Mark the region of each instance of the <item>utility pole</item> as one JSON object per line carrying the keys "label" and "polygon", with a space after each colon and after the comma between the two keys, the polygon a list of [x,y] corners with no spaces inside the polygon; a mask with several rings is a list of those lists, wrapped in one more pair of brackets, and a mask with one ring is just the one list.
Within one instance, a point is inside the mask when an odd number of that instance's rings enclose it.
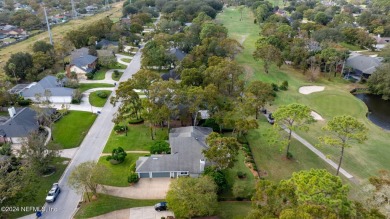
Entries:
{"label": "utility pole", "polygon": [[71,0],[72,12],[73,19],[77,18],[77,12],[75,8],[74,1],[75,0]]}
{"label": "utility pole", "polygon": [[47,25],[48,32],[50,40],[50,44],[53,45],[52,33],[51,32],[50,25],[48,21],[47,12],[46,14],[46,9],[44,6],[44,12]]}

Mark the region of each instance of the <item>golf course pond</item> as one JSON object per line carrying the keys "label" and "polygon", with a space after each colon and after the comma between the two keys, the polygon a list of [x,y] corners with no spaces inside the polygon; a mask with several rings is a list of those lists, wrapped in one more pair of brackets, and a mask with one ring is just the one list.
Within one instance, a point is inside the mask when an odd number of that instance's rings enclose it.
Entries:
{"label": "golf course pond", "polygon": [[367,106],[369,110],[367,117],[375,124],[386,130],[390,130],[390,100],[385,100],[381,99],[381,97],[377,95],[368,94],[364,93],[360,93],[358,94],[354,94],[357,98],[363,101]]}

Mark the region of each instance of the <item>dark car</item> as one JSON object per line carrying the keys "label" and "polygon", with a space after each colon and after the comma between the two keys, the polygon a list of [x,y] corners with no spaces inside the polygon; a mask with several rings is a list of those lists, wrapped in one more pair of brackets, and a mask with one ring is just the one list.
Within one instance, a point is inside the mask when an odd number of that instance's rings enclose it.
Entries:
{"label": "dark car", "polygon": [[167,202],[161,202],[156,204],[155,203],[154,207],[156,211],[163,211],[167,210]]}
{"label": "dark car", "polygon": [[267,118],[268,122],[272,125],[274,124],[274,116],[273,118],[272,113],[271,113],[269,114],[268,114]]}
{"label": "dark car", "polygon": [[46,202],[55,202],[56,199],[61,191],[59,186],[58,183],[54,183],[52,187],[48,193],[47,197],[46,198]]}

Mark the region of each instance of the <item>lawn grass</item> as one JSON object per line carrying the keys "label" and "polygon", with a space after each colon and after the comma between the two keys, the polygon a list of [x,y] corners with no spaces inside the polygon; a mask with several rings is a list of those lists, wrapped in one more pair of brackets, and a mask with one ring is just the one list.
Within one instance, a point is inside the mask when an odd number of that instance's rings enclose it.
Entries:
{"label": "lawn grass", "polygon": [[108,70],[109,69],[103,68],[101,69],[100,69],[94,73],[93,81],[94,80],[103,80],[105,79],[105,75]]}
{"label": "lawn grass", "polygon": [[75,218],[88,218],[93,217],[114,211],[129,208],[148,206],[152,206],[157,203],[164,200],[141,200],[122,198],[103,194],[99,194],[97,199],[92,201],[88,203],[83,203],[80,208],[76,213]]}
{"label": "lawn grass", "polygon": [[[245,157],[244,152],[240,150],[240,151],[236,159],[237,159],[232,168],[226,170],[226,177],[228,184],[228,188],[224,193],[220,195],[221,198],[230,199],[234,199],[232,192],[233,185],[236,183],[241,187],[244,188],[244,194],[246,194],[247,198],[250,198],[253,192],[255,185],[255,179],[252,173],[249,169],[245,164],[244,161],[245,161]],[[238,179],[237,172],[242,172],[246,174],[246,178],[242,179]]]}
{"label": "lawn grass", "polygon": [[127,67],[127,65],[124,65],[120,63],[116,62],[117,63],[111,64],[108,66],[106,66],[110,69],[126,69]]}
{"label": "lawn grass", "polygon": [[121,61],[125,62],[130,63],[132,59],[128,58],[122,58]]}
{"label": "lawn grass", "polygon": [[[89,98],[89,102],[92,106],[99,107],[103,107],[107,101],[107,100],[110,95],[112,91],[104,90],[99,90],[101,91],[97,91],[90,93]],[[106,98],[102,98],[98,96],[98,93],[104,93],[108,96]]]}
{"label": "lawn grass", "polygon": [[[117,134],[113,129],[111,134],[103,151],[105,153],[111,153],[114,148],[121,147],[126,151],[142,150],[149,151],[152,144],[155,141],[151,139],[150,132],[150,128],[143,124],[138,125],[132,125],[128,126],[128,136],[125,136],[125,133]],[[156,133],[155,140],[168,140],[168,135],[166,127],[162,131],[161,128],[156,128]]]}
{"label": "lawn grass", "polygon": [[[59,25],[53,26],[51,30],[54,42],[60,42],[66,34],[68,32],[75,29],[78,29],[84,26],[87,26],[95,22],[108,16],[111,17],[121,17],[122,13],[122,2],[117,2],[119,3],[111,4],[112,8],[110,10],[91,16],[84,17],[81,19],[70,20],[69,22]],[[4,76],[4,71],[2,70],[5,64],[11,55],[15,53],[20,51],[27,52],[32,52],[32,46],[36,41],[41,40],[48,42],[49,37],[46,31],[40,34],[30,37],[25,40],[15,44],[1,49],[0,52],[0,68],[1,70],[0,75]]]}
{"label": "lawn grass", "polygon": [[118,76],[115,76],[114,72],[112,75],[112,80],[117,81],[119,81],[121,77],[123,74],[123,72],[119,72]]}
{"label": "lawn grass", "polygon": [[227,202],[218,202],[218,208],[216,214],[218,216],[222,219],[244,219],[247,215],[252,209],[250,201],[241,202],[237,201],[231,201]]}
{"label": "lawn grass", "polygon": [[[38,177],[34,177],[34,179],[30,180],[30,184],[25,188],[22,188],[26,191],[31,192],[37,196],[28,200],[21,201],[17,202],[14,206],[25,206],[42,207],[45,202],[45,198],[53,183],[58,182],[62,175],[68,163],[64,164],[63,162],[70,160],[66,158],[55,158],[54,164],[56,167],[56,172],[50,176],[42,177],[44,176]],[[8,216],[11,218],[17,218],[26,215],[36,213],[34,212],[17,211]],[[61,197],[61,193],[59,196],[60,199],[66,197]]]}
{"label": "lawn grass", "polygon": [[132,153],[128,153],[125,159],[125,161],[119,164],[114,165],[110,163],[110,162],[106,160],[107,156],[101,156],[98,162],[99,163],[107,167],[107,168],[110,172],[110,177],[103,178],[105,179],[101,181],[100,180],[99,184],[121,187],[125,187],[129,186],[128,179],[128,178],[130,171],[130,166],[135,163],[138,159],[138,157],[146,155],[147,154]]}
{"label": "lawn grass", "polygon": [[358,46],[350,44],[345,42],[341,42],[340,45],[352,51],[354,51],[365,50],[363,49]]}
{"label": "lawn grass", "polygon": [[81,92],[85,92],[87,90],[94,88],[99,88],[110,87],[114,87],[114,85],[113,84],[101,83],[80,83],[80,84],[79,88]]}
{"label": "lawn grass", "polygon": [[63,149],[67,149],[77,147],[79,146],[92,125],[96,119],[97,115],[89,112],[77,111],[69,111],[69,113],[62,118],[53,125],[53,133],[54,143],[57,143],[62,146]]}
{"label": "lawn grass", "polygon": [[[312,144],[318,147],[318,137],[324,134],[321,129],[333,116],[345,114],[354,116],[369,128],[367,134],[370,139],[362,144],[355,144],[350,148],[346,149],[342,167],[360,181],[377,174],[378,169],[388,169],[390,162],[387,156],[390,152],[389,142],[390,133],[376,126],[366,118],[367,108],[363,103],[348,92],[357,86],[341,79],[332,77],[329,82],[327,75],[315,83],[308,82],[305,75],[289,66],[283,66],[279,69],[275,65],[271,65],[269,74],[264,73],[262,62],[253,60],[252,54],[255,48],[255,43],[259,36],[260,29],[258,25],[253,23],[253,15],[248,8],[243,13],[243,20],[240,22],[240,13],[232,8],[227,8],[217,16],[217,20],[228,28],[229,36],[243,43],[244,49],[236,58],[237,62],[244,67],[246,71],[253,74],[252,80],[260,80],[264,82],[280,84],[285,80],[289,82],[289,91],[277,91],[277,97],[272,106],[266,106],[272,111],[281,105],[293,103],[305,104],[318,113],[325,119],[310,126],[310,130],[306,133],[298,133]],[[296,159],[294,163],[283,160],[284,152],[279,152],[277,147],[268,146],[266,132],[267,123],[261,118],[259,129],[250,132],[248,137],[252,147],[254,147],[254,156],[258,164],[258,169],[265,170],[269,174],[268,178],[277,180],[290,177],[292,172],[312,168],[326,168],[333,172],[335,171],[310,151],[294,140],[291,150]],[[303,95],[298,92],[299,87],[306,85],[320,85],[325,86],[325,91],[308,95]],[[322,146],[318,149],[322,151],[337,163],[341,149]]]}

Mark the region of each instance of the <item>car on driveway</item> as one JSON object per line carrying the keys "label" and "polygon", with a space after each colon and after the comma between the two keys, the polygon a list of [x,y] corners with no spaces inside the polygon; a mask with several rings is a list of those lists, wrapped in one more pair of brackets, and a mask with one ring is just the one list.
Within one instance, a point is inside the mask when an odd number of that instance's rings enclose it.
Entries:
{"label": "car on driveway", "polygon": [[163,211],[167,210],[167,202],[162,202],[155,204],[154,208],[155,208],[156,211]]}
{"label": "car on driveway", "polygon": [[58,196],[61,191],[59,186],[58,183],[54,183],[52,186],[52,187],[48,193],[46,198],[46,202],[55,202],[55,200],[56,200]]}

